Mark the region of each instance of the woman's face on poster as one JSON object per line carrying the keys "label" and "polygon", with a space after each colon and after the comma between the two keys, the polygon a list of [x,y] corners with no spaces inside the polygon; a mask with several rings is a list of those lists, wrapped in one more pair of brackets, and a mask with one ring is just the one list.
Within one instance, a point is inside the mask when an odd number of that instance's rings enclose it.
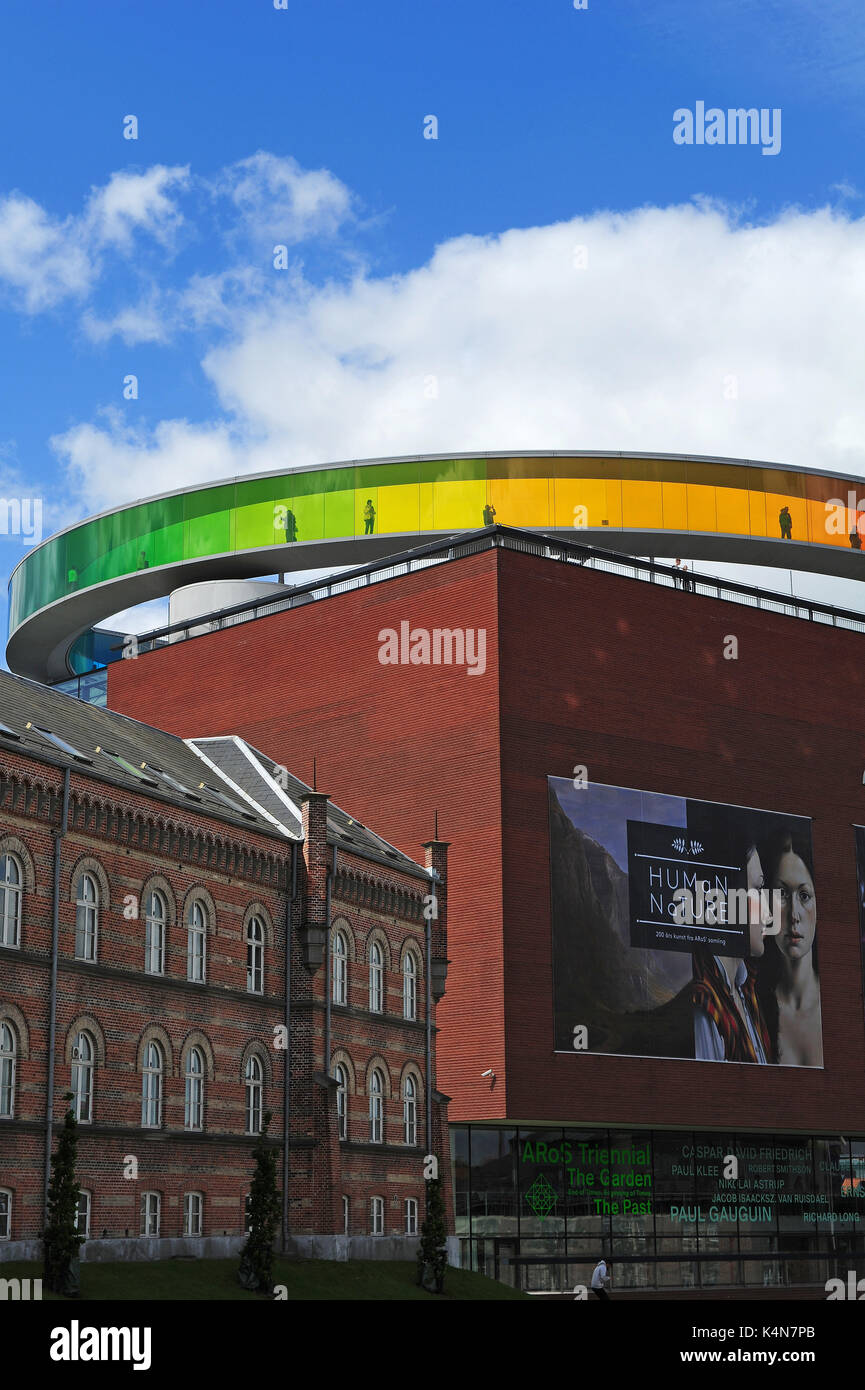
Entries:
{"label": "woman's face on poster", "polygon": [[781,892],[782,912],[781,930],[776,939],[779,950],[791,961],[801,960],[811,951],[816,933],[816,900],[814,886],[809,870],[802,859],[792,851],[787,851],[779,861],[774,887]]}
{"label": "woman's face on poster", "polygon": [[[749,923],[749,953],[751,957],[761,957],[764,953],[764,931],[771,923],[771,914],[762,896],[756,898],[749,892],[748,901]],[[748,890],[762,890],[766,884],[761,861],[758,852],[753,848],[747,860],[746,869]]]}

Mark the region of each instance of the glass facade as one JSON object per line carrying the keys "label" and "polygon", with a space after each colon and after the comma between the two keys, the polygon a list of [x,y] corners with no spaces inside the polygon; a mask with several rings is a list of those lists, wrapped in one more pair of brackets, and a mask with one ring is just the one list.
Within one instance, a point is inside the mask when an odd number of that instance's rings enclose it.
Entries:
{"label": "glass facade", "polygon": [[[60,597],[148,568],[298,542],[477,529],[494,522],[526,528],[571,530],[575,527],[705,532],[743,536],[785,538],[850,548],[852,534],[865,519],[845,479],[709,460],[564,457],[411,460],[319,469],[244,479],[133,505],[84,523],[40,545],[23,560],[10,580],[10,633],[29,616]],[[851,490],[862,483],[850,478]]]}
{"label": "glass facade", "polygon": [[602,1254],[613,1261],[613,1289],[720,1289],[724,1287],[822,1285],[829,1277],[865,1276],[865,1141],[836,1137],[685,1131],[612,1130],[471,1125],[450,1126],[455,1219],[463,1265],[528,1291],[569,1292],[578,1284],[588,1285],[592,1269]]}

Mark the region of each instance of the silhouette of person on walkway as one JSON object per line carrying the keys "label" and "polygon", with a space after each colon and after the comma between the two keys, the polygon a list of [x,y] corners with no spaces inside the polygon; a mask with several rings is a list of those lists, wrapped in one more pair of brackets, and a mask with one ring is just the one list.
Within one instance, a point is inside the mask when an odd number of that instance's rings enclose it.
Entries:
{"label": "silhouette of person on walkway", "polygon": [[297,541],[297,523],[295,515],[292,510],[286,510],[284,525],[286,534],[286,541],[290,543]]}
{"label": "silhouette of person on walkway", "polygon": [[489,503],[485,505],[483,512],[483,523],[485,527],[494,524],[496,513],[496,509]]}
{"label": "silhouette of person on walkway", "polygon": [[792,539],[792,518],[788,506],[785,505],[779,513],[779,519],[781,539]]}
{"label": "silhouette of person on walkway", "polygon": [[363,513],[365,524],[365,535],[373,535],[376,512],[371,499],[368,499]]}

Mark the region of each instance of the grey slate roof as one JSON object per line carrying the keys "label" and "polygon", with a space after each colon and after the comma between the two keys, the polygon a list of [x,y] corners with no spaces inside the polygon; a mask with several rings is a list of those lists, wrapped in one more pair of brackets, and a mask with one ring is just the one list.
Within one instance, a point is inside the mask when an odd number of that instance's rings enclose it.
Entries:
{"label": "grey slate roof", "polygon": [[[112,710],[84,702],[62,691],[0,670],[0,748],[16,749],[178,806],[287,841],[301,841],[300,798],[309,788],[260,752],[236,736],[184,740]],[[429,879],[424,869],[331,803],[329,807],[328,841],[416,877]]]}

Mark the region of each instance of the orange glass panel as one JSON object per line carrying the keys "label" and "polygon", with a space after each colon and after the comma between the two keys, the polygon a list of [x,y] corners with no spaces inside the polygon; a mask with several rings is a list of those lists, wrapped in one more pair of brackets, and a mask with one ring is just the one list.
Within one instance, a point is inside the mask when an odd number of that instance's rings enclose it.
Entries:
{"label": "orange glass panel", "polygon": [[804,541],[809,540],[806,516],[806,505],[804,499],[793,497],[786,494],[767,492],[765,496],[766,502],[767,532],[770,537],[783,538],[784,523],[781,515],[784,508],[789,512],[789,539]]}
{"label": "orange glass panel", "polygon": [[602,525],[606,524],[613,528],[622,528],[622,484],[617,480],[608,480],[605,484],[604,516],[600,519]]}
{"label": "orange glass panel", "polygon": [[748,536],[750,529],[748,491],[742,488],[718,487],[715,489],[716,505],[716,518],[717,530],[721,533]]}
{"label": "orange glass panel", "polygon": [[[765,536],[769,534],[767,527],[766,496],[762,491],[753,490],[749,492],[750,535],[755,536]],[[775,532],[777,535],[777,525]]]}
{"label": "orange glass panel", "polygon": [[715,488],[710,486],[696,485],[688,483],[687,488],[688,512],[688,529],[692,531],[715,532],[717,528],[715,497]]}
{"label": "orange glass panel", "polygon": [[[495,510],[495,520],[496,524],[518,527],[548,527],[550,523],[549,480],[545,478],[499,478],[490,480],[487,485],[490,501]],[[482,526],[483,522],[479,513],[477,525]]]}
{"label": "orange glass panel", "polygon": [[663,483],[662,488],[663,522],[664,527],[669,530],[686,530],[688,525],[687,498],[687,492],[685,483]]}
{"label": "orange glass panel", "polygon": [[[606,514],[606,483],[598,478],[559,478],[554,481],[554,523],[557,528],[566,529],[574,527],[575,520],[583,520],[588,527],[599,527]],[[585,508],[585,515],[578,512],[578,508]]]}

